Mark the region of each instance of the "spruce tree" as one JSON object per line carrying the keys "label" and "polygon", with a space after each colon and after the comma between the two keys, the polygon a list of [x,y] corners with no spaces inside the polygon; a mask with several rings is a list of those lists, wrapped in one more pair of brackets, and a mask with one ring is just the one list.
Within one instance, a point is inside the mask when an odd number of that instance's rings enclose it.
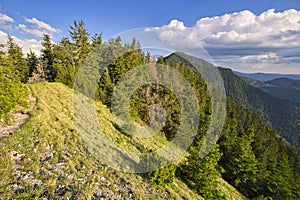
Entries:
{"label": "spruce tree", "polygon": [[8,36],[7,44],[7,48],[8,62],[10,66],[10,67],[14,73],[15,77],[20,79],[19,80],[22,82],[26,82],[26,80],[28,76],[28,71],[29,73],[28,67],[24,58],[23,57],[22,49],[15,43],[14,39],[10,36]]}
{"label": "spruce tree", "polygon": [[51,43],[50,37],[48,34],[44,34],[44,37],[42,43],[43,49],[41,50],[42,54],[42,60],[43,60],[45,65],[44,69],[46,73],[46,79],[51,82],[55,81],[55,76],[56,78],[57,73],[54,67],[53,68],[54,57],[53,50],[53,46]]}
{"label": "spruce tree", "polygon": [[[71,38],[74,43],[76,48],[74,50],[76,63],[78,67],[86,57],[90,51],[91,47],[91,45],[89,41],[89,35],[88,31],[85,26],[85,23],[82,21],[77,21],[75,20],[72,27],[71,25],[70,28],[71,30],[69,31]],[[96,37],[96,39],[99,43],[100,38],[101,37]]]}
{"label": "spruce tree", "polygon": [[28,76],[31,77],[33,72],[35,71],[39,61],[38,60],[37,56],[36,55],[33,51],[31,51],[31,49],[29,53],[27,53],[26,62],[29,69]]}

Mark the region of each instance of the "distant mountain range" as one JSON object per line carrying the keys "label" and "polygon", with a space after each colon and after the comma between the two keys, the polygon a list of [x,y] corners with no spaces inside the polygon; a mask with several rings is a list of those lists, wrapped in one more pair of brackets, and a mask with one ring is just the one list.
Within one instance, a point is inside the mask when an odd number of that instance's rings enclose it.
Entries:
{"label": "distant mountain range", "polygon": [[244,73],[236,71],[232,71],[237,75],[243,77],[249,78],[263,82],[272,80],[280,78],[286,78],[294,80],[300,80],[300,74],[282,74],[264,73]]}
{"label": "distant mountain range", "polygon": [[243,79],[251,85],[264,91],[270,94],[275,97],[282,99],[290,100],[291,101],[300,104],[300,80],[295,80],[287,78],[278,78],[264,82],[249,78],[244,77],[240,77]]}

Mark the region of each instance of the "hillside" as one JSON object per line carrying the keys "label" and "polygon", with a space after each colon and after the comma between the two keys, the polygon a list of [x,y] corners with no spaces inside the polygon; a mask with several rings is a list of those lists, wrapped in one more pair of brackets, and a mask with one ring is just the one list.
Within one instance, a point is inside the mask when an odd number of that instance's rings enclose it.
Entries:
{"label": "hillside", "polygon": [[263,90],[279,98],[285,99],[298,103],[300,103],[300,80],[294,80],[286,78],[280,78],[276,79],[268,81],[265,82],[265,86],[259,87]]}
{"label": "hillside", "polygon": [[[239,105],[241,105],[255,113],[258,113],[262,120],[270,122],[273,127],[277,130],[279,134],[293,144],[300,146],[300,131],[299,127],[300,115],[300,109],[299,105],[288,100],[281,99],[274,96],[258,88],[267,85],[264,83],[251,79],[245,79],[238,76],[234,74],[232,70],[229,69],[219,68],[219,71],[224,80],[224,84],[227,96],[232,96]],[[182,63],[189,66],[192,66],[199,63],[199,66],[211,66],[211,64],[201,59],[186,55],[182,53],[175,53],[166,57],[165,61],[169,63]],[[257,85],[255,87],[250,84]]]}
{"label": "hillside", "polygon": [[[174,183],[170,186],[164,187],[151,185],[138,174],[124,173],[114,170],[97,160],[87,151],[78,134],[72,118],[72,97],[73,91],[65,85],[58,83],[42,83],[29,86],[37,100],[36,110],[32,111],[30,120],[17,132],[0,140],[0,194],[1,198],[7,198],[11,199],[23,198],[27,199],[36,198],[64,198],[97,199],[101,198],[108,199],[204,199],[190,190],[182,181],[175,179]],[[101,118],[100,123],[108,128],[107,133],[112,141],[120,144],[120,140],[128,148],[133,148],[130,138],[125,137],[114,128],[112,124],[113,119],[108,109],[100,103],[97,104]],[[228,194],[227,199],[244,199],[232,186],[221,180],[219,182],[221,190]],[[148,145],[156,145],[149,142]]]}
{"label": "hillside", "polygon": [[242,77],[243,81],[244,80],[251,85],[264,91],[270,94],[275,97],[282,99],[289,100],[296,103],[300,103],[300,93],[299,80],[294,80],[286,78],[280,78],[264,82],[263,82],[253,79],[245,77]]}
{"label": "hillside", "polygon": [[[249,84],[248,81],[236,75],[229,69],[219,68],[219,70],[224,79],[225,86],[226,90],[228,96],[233,96],[235,100],[238,104],[242,105],[251,110],[258,113],[264,121],[269,121],[282,137],[286,138],[290,142],[299,146],[300,144],[300,133],[299,129],[300,113],[300,109],[299,105],[288,100],[281,99],[274,96],[264,91]],[[254,84],[258,85],[257,83]]]}
{"label": "hillside", "polygon": [[292,88],[296,89],[300,89],[300,80],[294,80],[287,78],[276,78],[278,79],[269,80],[271,81],[267,81],[264,83],[280,87]]}

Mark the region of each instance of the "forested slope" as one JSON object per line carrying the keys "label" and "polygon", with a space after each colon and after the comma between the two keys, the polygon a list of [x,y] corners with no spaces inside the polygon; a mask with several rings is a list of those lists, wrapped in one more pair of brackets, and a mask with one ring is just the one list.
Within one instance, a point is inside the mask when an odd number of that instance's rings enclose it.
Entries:
{"label": "forested slope", "polygon": [[300,131],[299,127],[300,117],[300,108],[298,104],[284,99],[277,98],[266,92],[249,84],[249,83],[242,78],[236,75],[229,69],[219,68],[219,70],[224,79],[225,88],[228,96],[232,96],[238,104],[243,106],[253,112],[258,114],[262,120],[266,121],[271,123],[272,127],[276,129],[280,135],[286,139],[291,143],[300,146]]}

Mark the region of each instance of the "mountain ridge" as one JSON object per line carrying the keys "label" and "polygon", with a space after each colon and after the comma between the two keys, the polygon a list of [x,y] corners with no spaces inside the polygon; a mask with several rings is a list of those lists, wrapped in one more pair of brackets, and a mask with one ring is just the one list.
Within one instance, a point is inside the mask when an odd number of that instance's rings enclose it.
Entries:
{"label": "mountain ridge", "polygon": [[244,77],[245,77],[261,81],[263,82],[279,78],[287,78],[295,80],[300,80],[300,74],[286,74],[268,73],[245,73],[233,70],[234,73],[239,76]]}

